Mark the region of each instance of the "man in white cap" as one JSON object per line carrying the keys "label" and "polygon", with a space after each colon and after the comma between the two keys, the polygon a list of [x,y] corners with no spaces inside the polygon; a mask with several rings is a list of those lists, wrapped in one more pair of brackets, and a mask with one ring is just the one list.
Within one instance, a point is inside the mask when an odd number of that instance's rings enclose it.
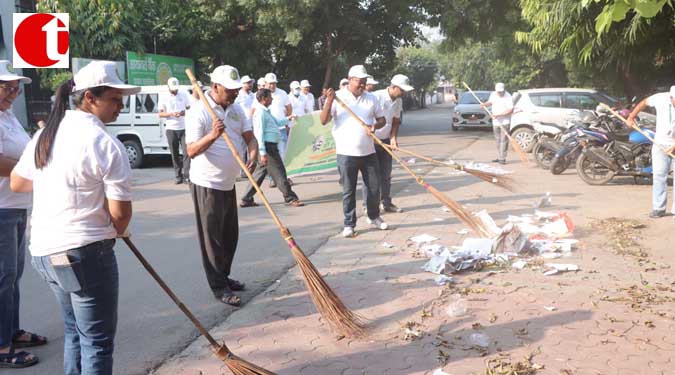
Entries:
{"label": "man in white cap", "polygon": [[[321,124],[325,125],[333,119],[334,125],[332,131],[336,146],[338,170],[342,179],[344,224],[342,235],[347,238],[355,236],[356,216],[356,188],[359,171],[361,172],[367,194],[367,210],[368,222],[378,229],[384,230],[389,227],[380,216],[379,202],[380,194],[378,164],[372,136],[374,129],[381,129],[386,123],[383,111],[376,97],[371,93],[365,92],[365,86],[368,75],[363,65],[351,66],[348,74],[349,82],[347,88],[336,92],[331,89],[327,89],[327,101],[320,115]],[[367,125],[367,129],[362,126],[361,122],[334,100],[336,96],[347,106]]]}
{"label": "man in white cap", "polygon": [[374,79],[373,76],[369,76],[367,79],[366,84],[366,91],[370,92],[374,92],[376,89],[376,87],[375,86],[380,83]]}
{"label": "man in white cap", "polygon": [[292,81],[290,85],[290,91],[289,99],[291,104],[292,110],[292,114],[296,116],[301,116],[311,112],[313,109],[308,97],[302,93],[299,81]]}
{"label": "man in white cap", "polygon": [[[186,110],[190,108],[190,98],[187,92],[180,90],[180,84],[178,78],[172,77],[166,82],[170,93],[161,93],[158,104],[159,117],[165,119],[166,136],[172,159],[173,166],[175,173],[175,183],[178,184],[189,181],[189,176],[190,160],[187,155],[185,139],[185,118]],[[179,154],[179,146],[182,155]]]}
{"label": "man in white cap", "polygon": [[349,84],[349,79],[345,78],[344,78],[340,80],[339,86],[339,90],[341,90],[346,89]]}
{"label": "man in white cap", "polygon": [[[281,122],[292,114],[292,108],[288,94],[284,90],[277,87],[278,81],[276,74],[270,72],[265,75],[266,88],[271,91],[273,100],[269,108],[272,115]],[[281,135],[281,139],[278,145],[279,152],[283,160],[285,156],[289,132],[289,126],[283,126],[279,128]],[[269,186],[272,187],[276,187],[274,180],[270,179]]]}
{"label": "man in white cap", "polygon": [[192,159],[191,182],[191,191],[195,209],[197,228],[203,263],[208,283],[215,297],[225,304],[238,306],[242,300],[232,292],[244,290],[244,284],[229,277],[238,241],[238,220],[235,182],[239,169],[233,153],[241,155],[244,151],[240,149],[231,150],[222,136],[225,131],[235,147],[239,148],[244,140],[247,146],[248,156],[247,169],[253,173],[258,157],[258,145],[252,131],[251,122],[247,120],[241,106],[234,104],[242,84],[237,69],[227,64],[216,68],[211,74],[211,88],[206,94],[207,100],[218,118],[215,122],[202,101],[197,104],[188,112],[186,123],[186,133],[188,153]]}
{"label": "man in white cap", "polygon": [[[375,130],[375,135],[385,144],[389,144],[394,148],[398,147],[397,135],[401,121],[400,120],[402,109],[402,98],[410,91],[414,89],[410,84],[408,77],[401,74],[397,74],[392,79],[389,87],[374,92],[384,113],[386,125],[380,129]],[[380,188],[380,201],[382,205],[382,209],[386,212],[394,213],[403,211],[392,202],[391,195],[391,185],[392,157],[387,151],[376,143],[375,148],[379,166]]]}
{"label": "man in white cap", "polygon": [[[672,153],[675,148],[675,85],[670,88],[669,92],[664,92],[655,94],[641,101],[632,111],[628,118],[629,123],[634,124],[636,116],[648,106],[656,109],[656,133],[654,138],[655,144],[652,148],[653,185],[652,194],[652,210],[650,214],[650,218],[659,218],[666,215],[667,195],[668,189],[667,182],[668,174],[671,169],[675,170],[675,161],[667,154],[662,150],[664,149]],[[671,214],[675,216],[675,196],[671,210]]]}
{"label": "man in white cap", "polygon": [[242,86],[235,102],[241,105],[249,121],[251,120],[251,110],[253,105],[255,101],[255,95],[252,91],[253,85],[255,84],[255,80],[251,78],[247,75],[244,75],[241,79]]}
{"label": "man in white cap", "polygon": [[510,130],[510,122],[514,107],[511,95],[506,91],[504,83],[497,83],[495,86],[495,91],[490,94],[488,101],[481,104],[481,107],[492,107],[491,110],[493,117],[493,132],[497,143],[498,155],[497,159],[491,161],[506,165],[506,159],[508,148],[508,139],[507,134]]}
{"label": "man in white cap", "polygon": [[316,102],[315,98],[313,94],[310,90],[311,89],[311,85],[309,81],[305,79],[300,82],[300,86],[303,94],[307,96],[309,101],[311,104],[311,110],[310,112],[314,110],[316,107]]}
{"label": "man in white cap", "polygon": [[260,77],[257,81],[257,90],[261,90],[261,89],[265,88],[266,84],[264,77]]}

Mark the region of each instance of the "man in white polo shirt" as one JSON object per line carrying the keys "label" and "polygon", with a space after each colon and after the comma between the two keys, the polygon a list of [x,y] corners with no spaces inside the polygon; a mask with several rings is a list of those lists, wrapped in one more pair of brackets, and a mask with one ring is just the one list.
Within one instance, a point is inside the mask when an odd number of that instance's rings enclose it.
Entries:
{"label": "man in white polo shirt", "polygon": [[[376,97],[372,94],[365,91],[365,86],[368,75],[364,66],[357,65],[350,68],[348,76],[348,86],[336,93],[333,89],[328,89],[326,94],[327,98],[326,103],[320,115],[321,124],[325,125],[333,120],[334,124],[332,132],[336,145],[338,170],[342,179],[344,224],[342,235],[346,237],[353,237],[355,233],[354,229],[356,225],[356,186],[359,172],[361,172],[367,194],[367,214],[369,223],[382,230],[387,229],[388,225],[380,217],[379,203],[380,194],[377,157],[375,153],[374,142],[371,136],[373,129],[381,129],[386,123],[383,112]],[[358,120],[334,100],[336,96],[346,104],[369,128],[365,129]]]}
{"label": "man in white polo shirt", "polygon": [[248,120],[251,121],[251,110],[253,105],[255,101],[255,94],[253,94],[252,90],[255,80],[246,75],[241,78],[242,87],[239,92],[237,98],[235,102],[241,105]]}
{"label": "man in white polo shirt", "polygon": [[229,277],[238,241],[238,220],[236,191],[234,186],[239,167],[233,155],[234,151],[242,156],[243,150],[231,150],[222,137],[223,131],[227,133],[234,146],[238,148],[245,141],[249,154],[247,168],[253,173],[258,156],[258,146],[251,127],[240,105],[234,104],[239,91],[242,86],[237,69],[227,64],[216,68],[211,74],[211,88],[206,94],[206,98],[218,117],[218,121],[213,121],[208,110],[202,102],[197,103],[188,113],[186,121],[186,134],[188,153],[192,159],[191,182],[191,191],[195,209],[197,228],[203,263],[208,283],[215,297],[224,303],[237,306],[242,302],[239,297],[232,292],[244,290],[244,284]]}
{"label": "man in white polo shirt", "polygon": [[510,130],[510,122],[514,107],[512,97],[509,93],[505,91],[505,86],[502,82],[495,85],[495,91],[491,93],[487,102],[481,104],[481,107],[492,107],[491,110],[493,117],[493,131],[497,144],[498,154],[498,158],[492,161],[502,164],[506,164],[506,159],[508,148],[508,139],[507,134]]}
{"label": "man in white polo shirt", "polygon": [[[189,109],[191,100],[188,94],[180,89],[179,79],[172,77],[166,82],[170,93],[164,93],[160,95],[158,106],[159,112],[159,117],[165,119],[166,136],[170,151],[175,172],[175,180],[176,184],[180,184],[189,180],[190,158],[187,156],[185,138],[185,118],[186,110]],[[179,153],[179,147],[182,152],[182,157]]]}
{"label": "man in white polo shirt", "polygon": [[304,94],[302,92],[299,81],[293,81],[290,85],[291,93],[290,91],[289,100],[291,104],[292,114],[296,116],[301,116],[312,112],[313,108],[310,102],[308,97]]}
{"label": "man in white polo shirt", "polygon": [[[375,135],[385,144],[390,144],[394,148],[398,147],[397,137],[402,109],[402,97],[414,88],[410,84],[407,76],[400,74],[396,74],[392,79],[389,87],[374,92],[384,113],[386,124],[384,127],[375,131]],[[380,173],[380,201],[385,212],[402,212],[401,209],[392,203],[391,194],[392,157],[385,149],[376,143],[375,147]]]}
{"label": "man in white polo shirt", "polygon": [[374,78],[373,76],[369,76],[367,79],[366,84],[366,91],[371,92],[375,92],[376,90],[376,85],[380,84],[379,83],[378,81],[374,80]]}
{"label": "man in white polo shirt", "polygon": [[[284,90],[277,87],[278,81],[276,74],[270,72],[265,75],[266,88],[272,92],[272,104],[268,107],[272,115],[278,120],[282,122],[289,116],[292,114],[292,108],[288,94]],[[281,139],[277,146],[282,159],[285,159],[286,149],[289,132],[289,126],[280,126],[279,129],[281,133]],[[269,187],[276,187],[276,183],[270,178]],[[289,183],[292,183],[289,178]]]}
{"label": "man in white polo shirt", "polygon": [[308,80],[305,79],[300,82],[300,86],[303,94],[307,96],[308,99],[311,104],[311,108],[310,112],[316,109],[316,101],[314,96],[312,92],[310,91],[311,85]]}

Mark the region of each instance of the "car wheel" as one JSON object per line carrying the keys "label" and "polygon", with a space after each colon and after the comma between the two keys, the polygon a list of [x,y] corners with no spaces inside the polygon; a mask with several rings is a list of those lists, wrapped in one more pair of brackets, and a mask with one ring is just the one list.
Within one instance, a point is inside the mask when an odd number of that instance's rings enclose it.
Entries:
{"label": "car wheel", "polygon": [[523,150],[527,152],[531,152],[535,145],[534,138],[535,132],[531,129],[526,127],[522,127],[515,130],[511,135]]}
{"label": "car wheel", "polygon": [[131,168],[140,168],[142,164],[143,160],[143,150],[139,142],[133,139],[129,139],[124,141],[123,142],[130,164]]}
{"label": "car wheel", "polygon": [[451,130],[453,131],[457,131],[459,128],[453,124],[451,124]]}

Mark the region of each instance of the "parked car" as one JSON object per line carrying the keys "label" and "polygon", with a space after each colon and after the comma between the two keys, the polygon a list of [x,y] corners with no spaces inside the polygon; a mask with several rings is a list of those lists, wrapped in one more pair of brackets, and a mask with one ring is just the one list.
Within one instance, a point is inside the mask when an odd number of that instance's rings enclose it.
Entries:
{"label": "parked car", "polygon": [[[480,106],[478,102],[470,92],[464,92],[461,95],[459,100],[452,110],[453,112],[451,128],[454,131],[463,128],[483,128],[492,127],[492,122],[490,117],[486,111],[482,108]],[[475,91],[476,96],[483,102],[487,101],[490,95],[490,91]]]}
{"label": "parked car", "polygon": [[600,91],[592,89],[566,88],[547,88],[545,89],[535,89],[521,90],[514,94],[514,113],[511,120],[510,130],[513,137],[525,151],[531,151],[535,144],[534,139],[535,132],[533,127],[533,123],[552,123],[564,128],[568,127],[568,120],[580,110],[595,110],[600,102],[613,107],[619,103],[616,99]]}
{"label": "parked car", "polygon": [[[166,136],[165,121],[159,117],[158,103],[160,95],[169,95],[167,85],[159,86],[143,86],[138,94],[124,97],[124,107],[116,121],[108,124],[106,128],[109,133],[117,137],[124,145],[132,168],[141,168],[145,155],[170,154],[169,148]],[[191,86],[184,85],[179,89],[191,93]]]}

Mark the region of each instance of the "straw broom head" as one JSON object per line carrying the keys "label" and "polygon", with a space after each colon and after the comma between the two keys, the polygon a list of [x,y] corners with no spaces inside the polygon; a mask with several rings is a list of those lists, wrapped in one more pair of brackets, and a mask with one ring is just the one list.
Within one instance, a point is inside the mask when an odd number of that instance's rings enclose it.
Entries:
{"label": "straw broom head", "polygon": [[224,343],[221,346],[214,350],[214,352],[218,358],[222,360],[231,372],[235,375],[276,375],[276,374],[240,358],[231,352]]}
{"label": "straw broom head", "polygon": [[476,233],[483,237],[490,237],[491,235],[489,230],[484,226],[483,222],[479,220],[472,214],[455,201],[449,198],[432,186],[425,184],[425,188],[435,197],[447,206],[455,215],[459,219],[471,228]]}
{"label": "straw broom head", "polygon": [[[314,304],[321,315],[325,318],[331,329],[340,334],[350,338],[362,338],[366,336],[367,332],[362,317],[350,310],[341,300],[324,280],[314,265],[291,238],[289,244],[293,255],[303,275],[303,279]],[[286,228],[286,236],[283,237],[289,238],[290,234]]]}
{"label": "straw broom head", "polygon": [[514,181],[512,177],[507,175],[494,173],[470,168],[463,168],[459,169],[467,173],[484,181],[505,189],[512,192],[515,190],[514,186]]}

